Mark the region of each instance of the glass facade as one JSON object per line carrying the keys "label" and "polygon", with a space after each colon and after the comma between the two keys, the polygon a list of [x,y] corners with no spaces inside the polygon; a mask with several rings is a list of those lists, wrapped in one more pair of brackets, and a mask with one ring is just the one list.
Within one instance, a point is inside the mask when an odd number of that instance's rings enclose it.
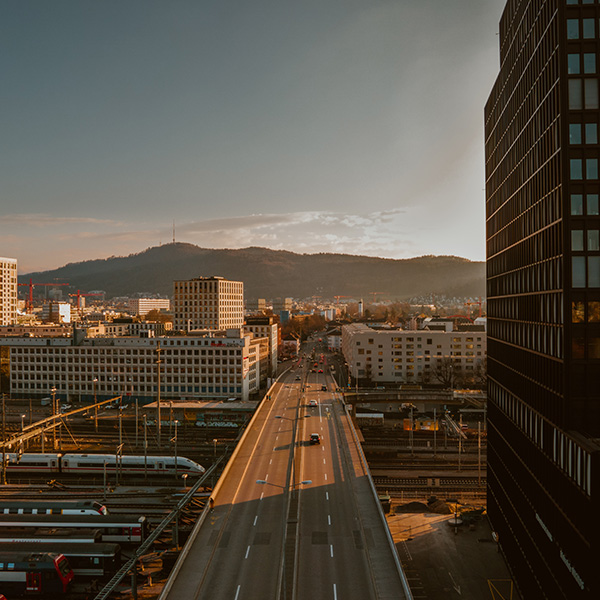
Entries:
{"label": "glass facade", "polygon": [[598,204],[598,32],[600,4],[593,0],[508,0],[500,25],[500,72],[485,108],[489,430],[488,437],[488,512],[523,598],[600,598],[600,591],[592,565],[600,559],[598,506],[600,437],[600,362],[598,314],[600,303],[600,266]]}

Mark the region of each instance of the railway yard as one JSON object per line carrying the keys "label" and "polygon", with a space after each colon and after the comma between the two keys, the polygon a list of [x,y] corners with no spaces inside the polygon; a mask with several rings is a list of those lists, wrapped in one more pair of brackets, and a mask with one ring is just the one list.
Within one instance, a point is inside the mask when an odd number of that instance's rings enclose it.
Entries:
{"label": "railway yard", "polygon": [[[9,536],[28,518],[32,522],[34,515],[16,515],[14,524],[10,515],[2,514],[2,503],[17,501],[23,503],[25,513],[38,512],[27,509],[40,501],[62,503],[93,500],[106,507],[108,515],[130,520],[132,532],[136,521],[142,517],[141,538],[116,540],[100,539],[115,561],[115,551],[125,566],[118,577],[113,577],[114,565],[91,575],[75,576],[67,597],[76,600],[91,598],[157,598],[178,552],[207,503],[211,490],[242,432],[235,427],[200,428],[193,422],[176,422],[169,418],[169,407],[164,408],[161,432],[157,430],[155,415],[147,411],[145,420],[141,410],[131,406],[121,409],[105,408],[64,418],[62,427],[44,433],[44,439],[33,439],[7,451],[6,484],[0,489],[0,525]],[[361,427],[362,443],[378,492],[394,506],[417,501],[425,502],[432,497],[464,504],[482,503],[485,496],[485,438],[475,422],[460,438],[439,432],[408,432],[391,422],[384,427]],[[12,399],[4,413],[4,433],[8,439],[51,414],[51,408]],[[40,541],[49,528],[68,536],[60,522],[68,517],[57,514],[55,523],[44,515],[45,524],[30,523],[32,536]],[[59,467],[26,468],[26,456],[43,453],[57,457]],[[63,467],[84,464],[75,458],[99,455],[112,455],[112,460],[95,461],[95,468],[85,471]],[[80,533],[98,537],[96,523],[90,523],[81,515]],[[203,467],[202,471],[188,468],[183,458]],[[133,465],[126,462],[127,457],[137,457]]]}

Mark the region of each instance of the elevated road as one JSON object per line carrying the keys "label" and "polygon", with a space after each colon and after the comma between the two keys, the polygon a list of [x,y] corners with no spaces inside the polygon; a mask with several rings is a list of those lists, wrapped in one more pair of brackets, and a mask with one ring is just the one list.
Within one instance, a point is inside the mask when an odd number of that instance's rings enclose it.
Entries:
{"label": "elevated road", "polygon": [[[313,373],[305,366],[290,371],[282,377],[256,412],[213,494],[214,508],[204,513],[187,543],[161,596],[161,600],[212,599],[242,600],[251,598],[312,600],[316,598],[340,600],[354,598],[379,600],[412,598],[399,564],[388,531],[344,406],[334,391],[336,385],[327,373]],[[321,436],[321,444],[310,444],[309,439],[314,432]]]}

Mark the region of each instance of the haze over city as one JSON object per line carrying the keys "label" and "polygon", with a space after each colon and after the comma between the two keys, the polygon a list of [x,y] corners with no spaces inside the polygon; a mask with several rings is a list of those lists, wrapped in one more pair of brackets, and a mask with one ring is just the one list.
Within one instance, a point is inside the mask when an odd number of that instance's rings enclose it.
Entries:
{"label": "haze over city", "polygon": [[2,202],[0,225],[5,255],[18,257],[20,273],[57,267],[69,262],[127,254],[172,241],[174,221],[176,240],[208,247],[243,247],[253,245],[303,252],[337,252],[399,258],[431,254],[453,254],[480,261],[484,258],[483,106],[498,68],[498,26],[503,0],[351,1],[346,0],[178,2],[135,1],[75,2],[9,2],[2,7],[0,64],[4,81],[1,158]]}

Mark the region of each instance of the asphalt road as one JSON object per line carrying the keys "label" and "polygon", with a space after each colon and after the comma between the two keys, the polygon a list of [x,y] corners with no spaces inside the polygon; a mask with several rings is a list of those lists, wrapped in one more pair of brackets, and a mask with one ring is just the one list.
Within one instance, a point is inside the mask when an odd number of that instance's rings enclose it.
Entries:
{"label": "asphalt road", "polygon": [[[228,471],[215,492],[215,508],[192,538],[170,589],[160,599],[179,600],[195,599],[227,600],[291,598],[295,591],[297,599],[371,599],[404,598],[384,531],[378,518],[377,507],[356,450],[352,450],[347,417],[327,368],[327,358],[321,363],[317,354],[318,369],[324,373],[312,372],[314,362],[297,361],[277,385],[269,400],[265,400],[256,413],[253,425],[247,432]],[[322,438],[320,445],[310,445],[310,433],[319,433]],[[386,574],[378,579],[378,568]],[[308,406],[313,399],[317,406]]]}

